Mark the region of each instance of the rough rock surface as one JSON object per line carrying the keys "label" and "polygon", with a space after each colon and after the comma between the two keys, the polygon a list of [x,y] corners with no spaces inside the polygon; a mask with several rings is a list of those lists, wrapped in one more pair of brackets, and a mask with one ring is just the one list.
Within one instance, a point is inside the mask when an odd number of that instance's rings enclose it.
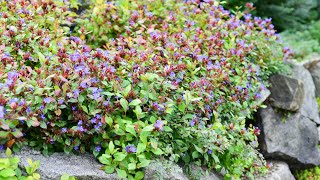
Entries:
{"label": "rough rock surface", "polygon": [[189,176],[193,177],[189,179],[209,180],[222,180],[223,178],[223,176],[219,174],[216,174],[212,172],[206,171],[205,169],[201,168],[200,167],[193,164],[192,165],[191,163],[190,168]]}
{"label": "rough rock surface", "polygon": [[265,177],[257,177],[256,180],[295,180],[295,179],[290,170],[288,166],[289,165],[284,162],[274,161],[272,161],[273,166],[270,169]]}
{"label": "rough rock surface", "polygon": [[[47,157],[43,156],[40,152],[27,147],[23,147],[19,152],[13,155],[21,159],[19,166],[23,169],[29,165],[27,161],[28,158],[32,159],[33,161],[40,160],[40,168],[37,170],[40,174],[42,179],[49,180],[60,180],[60,177],[64,174],[75,176],[79,180],[117,180],[119,179],[116,173],[112,174],[107,174],[103,171],[99,169],[103,166],[90,154],[74,155],[68,155],[64,153],[55,153]],[[148,167],[144,169],[145,174],[144,179],[147,180],[161,179],[166,180],[189,180],[190,178],[185,174],[180,166],[176,164],[166,160],[160,160],[152,162]],[[224,179],[220,176],[210,171],[207,175],[202,168],[193,165],[191,173],[199,175],[200,179],[203,180],[209,179],[212,180],[217,180]],[[5,156],[5,152],[0,152],[0,158]]]}
{"label": "rough rock surface", "polygon": [[171,179],[178,180],[188,180],[188,178],[183,172],[182,168],[179,166],[169,161],[157,161],[153,163],[152,163],[144,170],[145,174],[145,180],[152,180],[156,179],[171,180]]}
{"label": "rough rock surface", "polygon": [[310,65],[309,69],[308,69],[313,79],[315,86],[316,90],[315,93],[317,97],[320,97],[320,61],[318,61],[314,62],[314,63]]}
{"label": "rough rock surface", "polygon": [[320,165],[320,156],[319,151],[317,147],[319,138],[317,127],[315,123],[300,113],[288,113],[278,112],[269,106],[265,109],[259,109],[257,114],[258,118],[258,125],[263,133],[259,137],[262,153],[268,158],[286,161],[292,168],[298,168],[303,166]]}
{"label": "rough rock surface", "polygon": [[14,155],[22,159],[19,165],[23,168],[28,165],[27,160],[29,158],[35,161],[40,159],[40,167],[38,172],[41,174],[41,179],[52,180],[60,180],[60,177],[64,174],[75,176],[78,180],[103,180],[107,179],[110,180],[114,180],[119,179],[116,174],[107,174],[103,171],[98,169],[102,167],[102,165],[96,161],[94,157],[88,154],[80,155],[82,156],[71,155],[67,155],[64,153],[55,153],[47,157],[43,156],[40,151],[36,151],[30,148],[22,148],[21,151]]}
{"label": "rough rock surface", "polygon": [[298,110],[301,106],[303,102],[304,94],[304,90],[302,81],[283,75],[273,75],[269,80],[269,81],[271,85],[270,87],[271,95],[269,99],[271,105],[278,108],[287,110],[294,111]]}
{"label": "rough rock surface", "polygon": [[318,109],[318,105],[316,101],[315,91],[315,87],[312,76],[311,75],[309,71],[302,66],[300,65],[293,65],[293,70],[292,77],[302,81],[304,85],[304,94],[305,94],[301,108],[297,111],[302,114],[301,115],[310,119],[315,122],[315,123],[320,124],[319,114]]}

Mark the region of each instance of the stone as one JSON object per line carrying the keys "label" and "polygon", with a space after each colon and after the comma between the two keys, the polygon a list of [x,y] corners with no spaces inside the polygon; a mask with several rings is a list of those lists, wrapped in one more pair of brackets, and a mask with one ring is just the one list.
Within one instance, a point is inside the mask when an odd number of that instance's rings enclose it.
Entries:
{"label": "stone", "polygon": [[319,145],[320,143],[320,125],[318,128],[319,140]]}
{"label": "stone", "polygon": [[269,170],[266,175],[267,176],[261,177],[262,176],[254,178],[257,180],[295,180],[295,179],[291,172],[287,163],[278,161],[271,161],[271,162],[273,165]]}
{"label": "stone", "polygon": [[269,105],[266,109],[259,109],[257,115],[257,125],[261,130],[261,135],[259,136],[260,148],[265,157],[267,158],[285,161],[290,165],[290,168],[296,168],[307,167],[316,165],[320,165],[320,155],[319,151],[317,147],[319,139],[319,137],[316,123],[310,120],[309,118],[298,112],[286,112],[286,113],[278,111]]}
{"label": "stone", "polygon": [[64,174],[75,176],[79,180],[106,180],[104,179],[113,180],[119,180],[117,174],[107,174],[102,170],[99,169],[103,166],[90,154],[72,155],[68,155],[64,153],[55,153],[47,157],[41,154],[41,152],[31,149],[32,148],[23,147],[19,152],[14,155],[18,157],[22,160],[19,165],[22,169],[29,165],[27,161],[28,158],[32,159],[33,161],[40,160],[40,166],[38,170],[39,174],[41,175],[41,179],[52,180],[60,180],[60,177]]}
{"label": "stone", "polygon": [[302,81],[304,85],[304,97],[303,102],[301,108],[297,111],[302,114],[301,115],[310,119],[315,122],[315,123],[320,124],[320,122],[318,106],[316,99],[315,91],[315,87],[312,76],[311,75],[309,71],[302,66],[300,65],[293,65],[292,71],[292,75],[290,75],[294,78]]}
{"label": "stone", "polygon": [[[63,174],[67,174],[75,177],[79,180],[119,180],[119,179],[116,173],[110,174],[106,174],[103,170],[99,170],[103,165],[98,162],[91,154],[87,153],[79,155],[68,155],[64,153],[54,153],[46,158],[41,152],[28,147],[24,147],[17,153],[13,155],[21,159],[19,165],[21,169],[25,169],[25,167],[29,165],[27,161],[28,157],[34,161],[40,160],[40,166],[37,172],[41,175],[41,179],[52,180],[60,180],[60,178]],[[188,176],[184,172],[180,166],[168,160],[159,160],[154,161],[148,166],[144,168],[145,175],[143,179],[148,180],[161,179],[166,180],[189,180]],[[195,170],[192,172],[201,172],[201,180],[209,179],[212,180],[219,180],[223,178],[213,172],[205,173],[205,170],[199,167],[193,166],[192,170]],[[6,157],[4,151],[0,152],[0,157]]]}
{"label": "stone", "polygon": [[195,165],[196,164],[192,164],[189,166],[189,170],[188,174],[190,178],[191,179],[208,180],[221,180],[223,179],[223,175],[222,177],[221,173],[219,174],[212,171],[207,171],[207,169],[203,168],[200,167]]}
{"label": "stone", "polygon": [[188,178],[183,172],[182,168],[176,164],[173,163],[173,162],[166,160],[159,160],[149,164],[149,166],[144,169],[145,175],[144,180],[152,180],[156,179],[171,180],[188,180]]}
{"label": "stone", "polygon": [[271,94],[269,98],[269,101],[272,106],[275,107],[286,110],[292,111],[296,111],[302,106],[304,95],[304,84],[300,80],[289,77],[285,75],[279,75],[273,75],[269,80],[271,86],[270,87]]}
{"label": "stone", "polygon": [[300,62],[296,62],[297,65],[301,65],[305,67],[307,69],[308,69],[316,63],[320,62],[320,54],[316,53],[308,55],[305,59],[304,57],[304,60]]}
{"label": "stone", "polygon": [[320,97],[320,61],[317,61],[311,65],[308,69],[313,79],[313,81],[315,85],[316,90],[315,93],[317,97]]}

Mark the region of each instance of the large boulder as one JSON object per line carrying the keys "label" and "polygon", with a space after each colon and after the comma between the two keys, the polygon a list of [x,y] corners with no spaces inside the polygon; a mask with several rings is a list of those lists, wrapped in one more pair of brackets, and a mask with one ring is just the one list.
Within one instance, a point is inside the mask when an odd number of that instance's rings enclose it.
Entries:
{"label": "large boulder", "polygon": [[269,98],[269,101],[271,105],[278,108],[287,110],[292,111],[296,111],[302,106],[304,95],[304,90],[302,81],[289,77],[285,75],[273,75],[269,80],[271,86],[270,87],[271,94]]}
{"label": "large boulder", "polygon": [[307,117],[300,113],[286,112],[282,112],[278,108],[277,110],[270,106],[266,107],[268,108],[263,109],[259,109],[257,115],[258,121],[258,125],[261,130],[261,134],[259,138],[261,149],[266,158],[274,159],[278,160],[282,160],[288,163],[292,168],[296,168],[305,167],[316,165],[320,165],[320,155],[317,147],[319,138],[318,134],[317,125]]}
{"label": "large boulder", "polygon": [[295,179],[291,172],[287,163],[278,161],[272,161],[272,166],[267,173],[266,176],[262,177],[257,177],[254,179],[259,180],[295,180]]}
{"label": "large boulder", "polygon": [[315,86],[313,80],[313,79],[310,73],[307,69],[300,65],[293,65],[292,77],[299,80],[303,82],[304,88],[304,95],[303,102],[301,107],[298,111],[301,115],[310,119],[315,122],[315,123],[320,124],[319,114],[318,105],[316,99],[315,90]]}

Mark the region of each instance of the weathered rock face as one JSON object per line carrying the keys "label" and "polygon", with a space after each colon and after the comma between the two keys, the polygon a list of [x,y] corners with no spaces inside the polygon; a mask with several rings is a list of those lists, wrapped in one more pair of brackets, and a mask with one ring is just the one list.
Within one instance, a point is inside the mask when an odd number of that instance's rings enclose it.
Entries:
{"label": "weathered rock face", "polygon": [[264,177],[257,177],[256,180],[295,180],[295,179],[290,170],[287,163],[278,161],[272,161],[273,166],[272,167],[267,173],[268,174]]}
{"label": "weathered rock face", "polygon": [[150,164],[144,171],[145,171],[145,175],[144,179],[147,180],[161,179],[166,180],[174,179],[177,180],[188,180],[188,178],[183,172],[182,168],[175,164],[169,161],[157,161],[155,162]]}
{"label": "weathered rock face", "polygon": [[208,180],[222,180],[223,178],[223,176],[219,174],[216,174],[211,171],[206,172],[206,170],[202,168],[200,168],[200,167],[193,164],[191,164],[189,169],[190,169],[188,173],[188,174],[191,178],[190,179]]}
{"label": "weathered rock face", "polygon": [[42,156],[41,152],[33,150],[30,148],[22,148],[22,150],[15,155],[21,158],[20,167],[23,168],[28,165],[27,160],[29,158],[35,161],[40,159],[40,167],[38,172],[41,174],[41,179],[52,180],[60,180],[60,177],[64,174],[75,176],[78,180],[104,180],[106,179],[115,180],[119,179],[116,174],[107,174],[102,170],[98,170],[103,166],[96,161],[94,157],[88,154],[84,154],[80,156],[72,155],[67,155],[64,153],[55,153],[48,157]]}
{"label": "weathered rock face", "polygon": [[269,98],[270,104],[274,107],[291,111],[296,111],[302,106],[304,95],[304,90],[302,81],[283,75],[273,75],[269,80],[270,84],[271,84],[270,88],[271,94]]}
{"label": "weathered rock face", "polygon": [[301,107],[298,111],[301,115],[310,119],[315,122],[315,123],[320,124],[319,114],[318,109],[318,105],[316,101],[315,91],[315,87],[312,76],[311,75],[309,71],[302,66],[298,65],[293,65],[293,70],[292,77],[302,81],[304,86],[304,94],[303,102]]}
{"label": "weathered rock face", "polygon": [[262,152],[265,156],[267,158],[282,160],[288,163],[291,167],[296,168],[309,166],[314,165],[320,165],[320,154],[317,147],[319,138],[318,134],[317,125],[307,117],[300,113],[290,113],[276,112],[270,105],[265,109],[259,109],[258,114],[258,125],[262,132],[260,137],[260,144]]}
{"label": "weathered rock face", "polygon": [[310,65],[309,69],[309,73],[310,72],[314,82],[316,90],[315,93],[317,97],[320,97],[320,61],[315,61],[314,63]]}
{"label": "weathered rock face", "polygon": [[[32,159],[33,161],[40,160],[40,167],[37,172],[41,174],[41,179],[50,180],[60,180],[60,177],[64,174],[75,176],[79,180],[117,180],[119,179],[116,173],[112,174],[106,174],[103,170],[99,170],[103,165],[96,161],[96,160],[93,156],[89,154],[73,155],[68,155],[64,153],[55,153],[47,157],[43,156],[40,152],[27,147],[23,147],[18,153],[13,155],[21,159],[19,166],[23,169],[29,165],[27,161],[28,158]],[[159,160],[151,163],[148,167],[144,168],[145,175],[143,179],[148,180],[161,179],[166,180],[189,180],[190,178],[183,171],[181,167],[174,163],[166,160]],[[199,178],[204,180],[208,179],[213,180],[219,180],[224,178],[212,172],[207,175],[203,169],[194,165],[191,169],[191,174],[197,174]],[[5,153],[0,151],[0,158],[5,157]]]}

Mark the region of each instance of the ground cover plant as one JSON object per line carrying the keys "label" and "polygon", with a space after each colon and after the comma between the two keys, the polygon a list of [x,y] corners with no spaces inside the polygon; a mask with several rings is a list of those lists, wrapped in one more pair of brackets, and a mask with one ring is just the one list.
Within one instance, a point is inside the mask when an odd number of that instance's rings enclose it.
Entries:
{"label": "ground cover plant", "polygon": [[[92,152],[104,165],[102,169],[107,173],[117,172],[119,177],[131,179],[142,179],[144,175],[142,169],[158,156],[163,156],[175,162],[194,163],[217,171],[225,169],[225,179],[238,178],[265,171],[268,166],[257,151],[257,136],[260,130],[253,126],[245,127],[245,118],[250,117],[258,107],[258,102],[261,97],[260,92],[265,88],[264,81],[273,73],[280,72],[282,62],[291,52],[287,49],[283,49],[277,38],[270,19],[263,19],[239,12],[233,14],[226,10],[216,1],[174,1],[154,0],[151,4],[146,1],[129,1],[123,0],[107,2],[99,0],[94,0],[91,8],[79,16],[70,11],[70,1],[48,0],[15,0],[1,2],[0,13],[0,145],[17,151],[22,145],[28,145],[41,150],[46,155],[56,151],[72,153]],[[73,0],[73,8],[77,5]]]}

